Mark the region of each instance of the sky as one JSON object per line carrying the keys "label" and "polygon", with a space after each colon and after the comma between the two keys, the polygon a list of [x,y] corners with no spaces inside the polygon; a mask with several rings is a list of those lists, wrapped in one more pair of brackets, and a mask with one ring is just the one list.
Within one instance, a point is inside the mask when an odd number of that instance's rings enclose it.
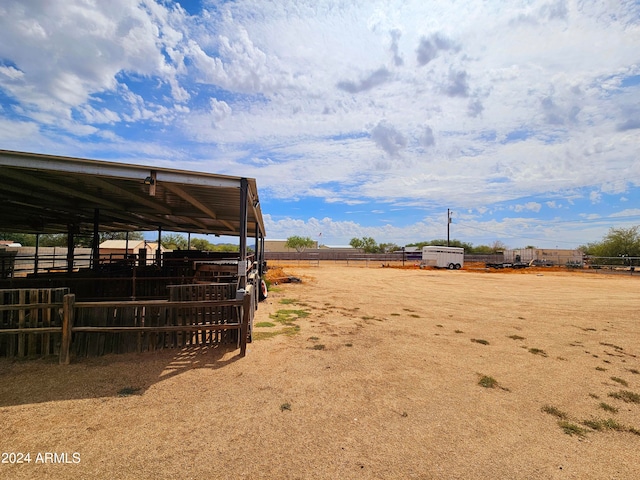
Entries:
{"label": "sky", "polygon": [[570,248],[601,240],[612,229],[640,226],[640,1],[616,0],[413,1],[333,0],[159,1],[145,0],[1,0],[0,5],[0,148],[256,178],[268,240],[305,235],[326,245],[347,245],[352,238],[372,237],[379,243],[405,244],[446,238],[448,215],[450,237],[477,246],[501,242],[509,247]]}

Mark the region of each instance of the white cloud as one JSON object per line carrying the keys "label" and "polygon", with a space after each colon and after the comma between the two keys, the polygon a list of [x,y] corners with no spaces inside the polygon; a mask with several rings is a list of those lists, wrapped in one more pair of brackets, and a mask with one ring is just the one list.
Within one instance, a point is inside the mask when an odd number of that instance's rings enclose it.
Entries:
{"label": "white cloud", "polygon": [[231,115],[232,111],[230,107],[227,103],[223,101],[219,101],[214,98],[210,99],[211,112],[213,119],[215,123],[219,123],[226,118]]}
{"label": "white cloud", "polygon": [[595,204],[600,203],[600,202],[602,199],[602,194],[599,192],[595,191],[591,191],[589,195],[589,200],[590,198],[591,203]]}
{"label": "white cloud", "polygon": [[609,216],[615,218],[618,217],[640,217],[640,209],[636,208],[632,208],[634,209],[626,209],[612,214]]}
{"label": "white cloud", "polygon": [[515,212],[529,211],[538,212],[539,212],[542,206],[540,203],[536,202],[528,202],[524,204],[518,204],[513,207]]}
{"label": "white cloud", "polygon": [[20,79],[24,77],[24,73],[21,71],[11,66],[7,67],[8,66],[0,66],[0,75],[2,75],[10,80],[16,80]]}
{"label": "white cloud", "polygon": [[407,141],[403,134],[387,123],[388,122],[380,121],[371,131],[371,136],[375,143],[379,147],[391,156],[397,156],[407,145]]}

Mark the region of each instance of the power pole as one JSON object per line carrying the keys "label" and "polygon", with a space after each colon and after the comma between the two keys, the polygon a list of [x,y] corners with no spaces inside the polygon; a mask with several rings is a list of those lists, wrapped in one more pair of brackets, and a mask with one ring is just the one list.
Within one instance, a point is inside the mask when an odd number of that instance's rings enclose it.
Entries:
{"label": "power pole", "polygon": [[450,230],[451,218],[451,214],[450,209],[447,209],[447,246],[450,246]]}

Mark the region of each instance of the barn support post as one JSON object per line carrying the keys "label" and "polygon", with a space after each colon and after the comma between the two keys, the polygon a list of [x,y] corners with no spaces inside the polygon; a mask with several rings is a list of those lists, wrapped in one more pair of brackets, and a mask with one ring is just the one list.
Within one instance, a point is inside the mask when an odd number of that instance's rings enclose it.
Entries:
{"label": "barn support post", "polygon": [[74,225],[68,225],[67,244],[67,258],[66,256],[67,264],[67,271],[70,275],[73,271],[74,257]]}
{"label": "barn support post", "polygon": [[92,243],[93,271],[97,271],[99,267],[99,209],[95,207],[94,212],[93,236]]}
{"label": "barn support post", "polygon": [[259,241],[260,230],[257,221],[254,224],[255,231],[255,235],[254,239],[255,241],[254,254],[254,268],[257,273],[257,281],[254,282],[255,288],[254,297],[255,295],[255,303],[256,309],[260,298],[261,285],[262,277],[262,268],[261,253]]}
{"label": "barn support post", "polygon": [[38,272],[39,266],[38,264],[39,250],[40,234],[38,233],[37,232],[36,237],[35,253],[34,264],[34,275],[38,276]]}
{"label": "barn support post", "polygon": [[240,188],[240,238],[239,253],[238,274],[239,276],[238,289],[246,289],[246,279],[247,241],[247,214],[248,210],[247,206],[248,202],[248,181],[246,178],[242,178]]}
{"label": "barn support post", "polygon": [[162,227],[158,227],[158,241],[156,253],[156,265],[159,267],[163,266],[162,265],[161,250]]}
{"label": "barn support post", "polygon": [[261,276],[265,273],[266,269],[265,252],[265,239],[264,232],[260,232],[262,233],[260,244],[261,244],[261,249],[260,268]]}
{"label": "barn support post", "polygon": [[254,225],[255,229],[255,260],[257,269],[259,276],[262,276],[262,268],[261,263],[262,257],[262,253],[260,245],[260,230],[257,221]]}
{"label": "barn support post", "polygon": [[59,364],[64,365],[68,365],[70,362],[70,354],[72,331],[74,320],[75,294],[66,294],[63,298],[63,308],[62,331],[62,337],[60,349]]}
{"label": "barn support post", "polygon": [[242,314],[242,320],[240,332],[240,357],[246,357],[247,342],[251,317],[253,314],[253,309],[251,308],[252,298],[253,292],[246,292],[243,298]]}

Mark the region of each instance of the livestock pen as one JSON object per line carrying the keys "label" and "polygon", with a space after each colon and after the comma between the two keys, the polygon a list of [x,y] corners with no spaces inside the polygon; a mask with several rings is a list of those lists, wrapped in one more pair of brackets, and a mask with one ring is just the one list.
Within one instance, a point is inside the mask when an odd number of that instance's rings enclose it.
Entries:
{"label": "livestock pen", "polygon": [[[17,278],[9,268],[0,280],[0,356],[23,358],[58,355],[60,363],[68,364],[72,356],[97,355],[221,343],[236,343],[241,356],[245,355],[266,266],[264,259],[264,227],[255,180],[251,179],[72,158],[0,150],[0,231],[23,233],[63,233],[67,235],[67,256],[63,265],[53,271],[40,269],[36,252],[33,272]],[[238,252],[220,254],[191,250],[157,253],[150,265],[144,254],[126,254],[121,258],[100,256],[99,233],[122,231],[157,231],[159,246],[164,231],[237,236]],[[75,237],[92,236],[90,253],[80,268],[74,256]],[[247,252],[250,238],[255,240],[254,253]]]}

